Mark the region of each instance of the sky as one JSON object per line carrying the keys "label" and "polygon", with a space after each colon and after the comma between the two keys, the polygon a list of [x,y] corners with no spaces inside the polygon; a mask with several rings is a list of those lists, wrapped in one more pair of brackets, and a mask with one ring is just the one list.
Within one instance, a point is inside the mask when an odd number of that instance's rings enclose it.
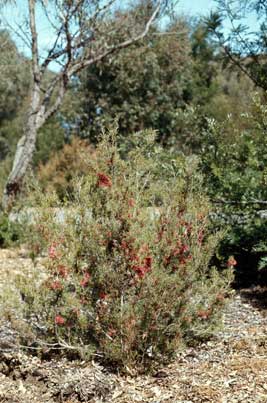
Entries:
{"label": "sky", "polygon": [[203,15],[208,14],[208,13],[211,9],[216,7],[216,5],[215,1],[211,0],[180,0],[177,6],[177,9],[181,11],[181,13],[183,13],[191,15]]}

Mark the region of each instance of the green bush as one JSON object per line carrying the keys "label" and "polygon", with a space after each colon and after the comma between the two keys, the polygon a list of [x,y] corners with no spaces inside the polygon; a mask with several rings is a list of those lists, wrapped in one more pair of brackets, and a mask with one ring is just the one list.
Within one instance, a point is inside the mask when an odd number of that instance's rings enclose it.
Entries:
{"label": "green bush", "polygon": [[267,219],[266,211],[267,189],[267,155],[266,151],[267,143],[267,109],[259,95],[255,96],[247,113],[240,115],[238,122],[231,116],[225,121],[220,123],[209,119],[207,128],[202,134],[202,148],[200,152],[201,166],[205,179],[205,184],[209,195],[214,204],[213,210],[215,219],[214,224],[221,228],[228,228],[228,232],[221,243],[220,252],[221,256],[233,255],[237,258],[236,281],[237,285],[246,286],[259,282],[266,283],[267,278],[263,260],[260,266],[263,270],[259,273],[258,269],[259,263],[266,255]]}
{"label": "green bush", "polygon": [[2,213],[0,213],[0,248],[4,248],[9,247],[18,243],[22,236],[22,230],[21,225],[17,223],[11,222],[6,214]]}
{"label": "green bush", "polygon": [[[34,288],[20,282],[20,287],[24,296],[24,314],[33,327],[36,340],[68,350],[76,350],[82,354],[95,353],[107,361],[125,368],[140,370],[148,369],[171,358],[183,343],[205,338],[212,334],[218,323],[231,276],[231,268],[219,275],[209,264],[221,235],[210,232],[208,216],[210,206],[202,190],[202,182],[197,170],[197,163],[194,158],[173,159],[154,143],[154,133],[146,132],[135,136],[135,145],[122,159],[114,132],[104,136],[95,153],[95,158],[87,158],[87,174],[75,182],[72,201],[62,202],[55,193],[48,196],[39,193],[37,199],[40,206],[40,217],[36,226],[40,241],[48,250],[46,279]],[[54,219],[58,208],[63,209],[65,219]]]}

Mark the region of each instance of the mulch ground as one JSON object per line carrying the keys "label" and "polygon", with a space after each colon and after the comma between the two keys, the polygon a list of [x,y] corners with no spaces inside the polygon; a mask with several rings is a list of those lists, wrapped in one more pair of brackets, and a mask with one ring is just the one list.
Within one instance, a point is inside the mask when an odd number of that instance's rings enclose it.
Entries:
{"label": "mulch ground", "polygon": [[[146,403],[200,403],[204,402],[225,403],[263,403],[267,401],[267,289],[254,287],[236,292],[224,313],[224,329],[208,342],[195,348],[188,348],[178,354],[175,362],[159,371],[156,375],[135,377],[112,374],[95,362],[70,362],[66,360],[56,360],[44,361],[21,352],[12,353],[0,352],[0,402],[19,403],[53,403],[58,402],[75,403],[79,402],[104,403],[112,402],[121,403],[141,402]],[[11,271],[30,270],[32,262],[23,254],[13,251],[0,251],[0,286],[10,275]],[[0,347],[1,345],[1,327],[0,329]]]}

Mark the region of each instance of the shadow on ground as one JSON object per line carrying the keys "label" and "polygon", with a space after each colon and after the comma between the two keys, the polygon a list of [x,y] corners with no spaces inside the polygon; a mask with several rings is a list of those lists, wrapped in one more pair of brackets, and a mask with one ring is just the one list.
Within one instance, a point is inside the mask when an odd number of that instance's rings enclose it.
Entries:
{"label": "shadow on ground", "polygon": [[264,287],[260,286],[256,286],[254,287],[247,288],[245,289],[241,289],[239,292],[241,296],[241,298],[254,307],[260,310],[265,311],[264,314],[267,315],[267,286]]}

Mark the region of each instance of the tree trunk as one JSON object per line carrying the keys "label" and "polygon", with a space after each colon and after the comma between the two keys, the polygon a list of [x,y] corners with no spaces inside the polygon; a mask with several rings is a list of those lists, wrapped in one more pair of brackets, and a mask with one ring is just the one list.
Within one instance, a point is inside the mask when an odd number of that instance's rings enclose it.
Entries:
{"label": "tree trunk", "polygon": [[12,169],[7,181],[4,192],[2,200],[2,207],[6,210],[11,206],[14,199],[19,192],[21,188],[23,180],[25,176],[26,172],[30,165],[35,147],[37,132],[35,127],[33,126],[30,131],[25,134],[18,142],[15,156]]}
{"label": "tree trunk", "polygon": [[33,154],[35,150],[37,136],[37,132],[39,127],[38,123],[40,119],[40,110],[38,109],[39,103],[39,92],[36,87],[33,91],[31,105],[24,131],[23,135],[18,142],[14,160],[11,172],[8,177],[4,192],[2,199],[2,206],[4,210],[9,209],[12,205],[16,195],[20,192],[23,180],[30,165],[32,161]]}

